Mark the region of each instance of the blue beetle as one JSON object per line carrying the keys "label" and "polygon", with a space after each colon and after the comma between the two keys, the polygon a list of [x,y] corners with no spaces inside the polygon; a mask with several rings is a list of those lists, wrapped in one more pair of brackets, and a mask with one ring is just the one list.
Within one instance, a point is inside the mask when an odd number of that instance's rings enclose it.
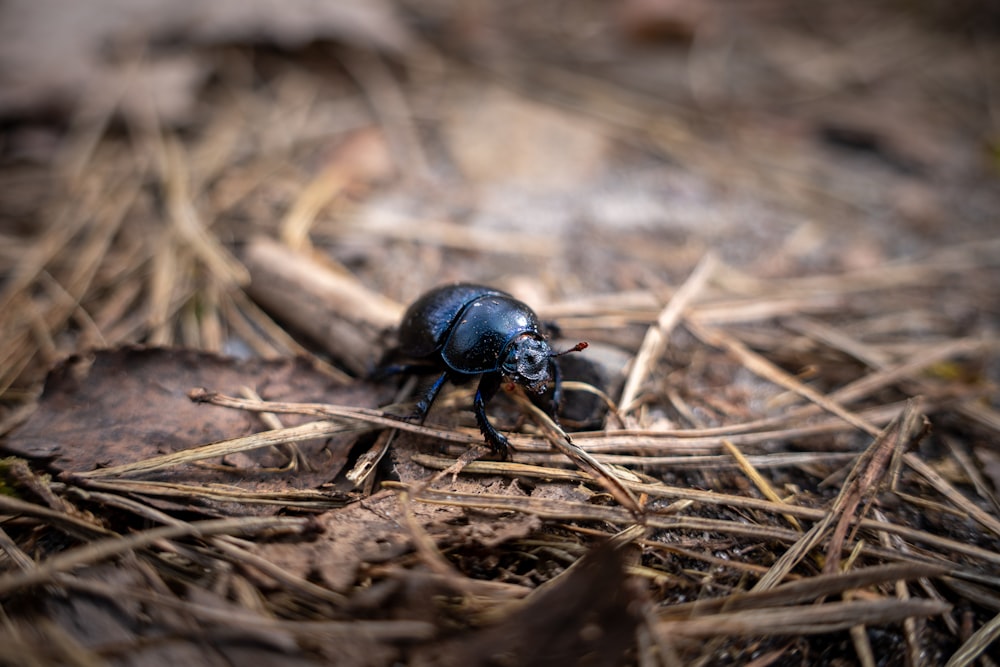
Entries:
{"label": "blue beetle", "polygon": [[[497,430],[488,419],[485,408],[505,380],[521,385],[535,395],[545,394],[551,381],[553,388],[552,402],[546,409],[554,418],[561,396],[560,375],[556,357],[563,353],[553,353],[544,335],[537,316],[530,307],[505,292],[482,285],[460,283],[434,288],[419,298],[405,311],[398,333],[398,354],[416,363],[398,368],[403,371],[433,370],[441,373],[417,403],[414,418],[423,421],[446,380],[460,385],[476,377],[480,378],[474,401],[473,410],[479,427],[488,445],[504,460],[510,457],[509,440]],[[588,344],[581,343],[565,352],[583,350]]]}

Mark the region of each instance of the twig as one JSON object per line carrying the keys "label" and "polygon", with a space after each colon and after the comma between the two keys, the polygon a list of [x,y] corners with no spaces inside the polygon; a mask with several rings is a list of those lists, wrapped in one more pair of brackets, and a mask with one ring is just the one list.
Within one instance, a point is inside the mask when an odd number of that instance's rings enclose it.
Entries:
{"label": "twig", "polygon": [[659,315],[655,324],[650,326],[639,350],[632,362],[631,370],[625,382],[619,402],[621,415],[627,414],[635,408],[635,401],[641,386],[663,354],[670,334],[687,308],[704,288],[716,267],[717,262],[713,254],[708,253],[702,259],[682,286],[678,289]]}

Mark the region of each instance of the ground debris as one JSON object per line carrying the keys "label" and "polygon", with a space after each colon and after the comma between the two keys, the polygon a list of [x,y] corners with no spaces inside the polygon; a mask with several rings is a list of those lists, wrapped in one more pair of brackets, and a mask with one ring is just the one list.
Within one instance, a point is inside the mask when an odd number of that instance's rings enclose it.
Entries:
{"label": "ground debris", "polygon": [[[118,11],[47,14],[65,1],[5,2],[0,10],[42,17],[0,44],[0,129],[0,452],[0,664],[542,664],[972,664],[995,640],[1000,582],[998,263],[995,62],[1000,62],[994,13],[977,1],[825,4],[640,1],[624,3],[482,2],[219,3],[192,22],[191,7],[151,0]],[[567,368],[561,426],[536,417],[517,394],[502,391],[489,405],[491,419],[511,438],[512,461],[491,460],[471,414],[472,387],[448,386],[423,424],[411,421],[414,383],[372,376],[404,306],[433,285],[460,280],[490,284],[515,294],[558,328],[557,350],[587,340],[579,368]]]}

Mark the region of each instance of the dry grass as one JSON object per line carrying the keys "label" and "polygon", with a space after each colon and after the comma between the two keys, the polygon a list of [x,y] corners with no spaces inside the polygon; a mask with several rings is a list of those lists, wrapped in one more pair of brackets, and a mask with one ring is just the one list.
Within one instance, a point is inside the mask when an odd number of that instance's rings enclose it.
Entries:
{"label": "dry grass", "polygon": [[[98,116],[76,119],[45,169],[9,164],[0,174],[5,211],[31,210],[31,228],[1,230],[0,373],[4,435],[30,416],[45,370],[70,353],[134,342],[275,357],[306,355],[338,382],[356,382],[386,345],[385,328],[420,287],[442,279],[499,277],[540,297],[542,317],[557,319],[568,336],[617,345],[631,360],[618,388],[567,383],[567,389],[592,391],[612,404],[604,429],[563,434],[522,400],[518,411],[534,421],[512,434],[513,462],[482,461],[479,432],[460,423],[399,421],[399,409],[279,402],[202,392],[192,398],[261,415],[260,432],[126,464],[48,477],[44,461],[5,460],[0,505],[0,662],[20,665],[130,663],[152,655],[223,656],[242,642],[267,655],[313,662],[449,664],[433,647],[487,646],[490,627],[515,631],[561,594],[596,544],[610,543],[628,577],[629,663],[641,665],[817,663],[837,656],[864,664],[990,664],[1000,616],[1000,504],[997,499],[996,292],[1000,238],[955,242],[917,257],[825,272],[794,262],[792,231],[773,255],[790,270],[774,275],[731,259],[739,247],[693,232],[683,241],[583,227],[565,234],[477,227],[412,204],[425,188],[457,210],[469,195],[433,174],[436,146],[421,124],[449,124],[448,111],[427,98],[456,79],[471,85],[465,64],[423,51],[401,64],[370,54],[342,55],[349,78],[318,89],[322,76],[281,56],[257,54],[272,71],[266,87],[226,78],[184,132],[147,117]],[[711,181],[786,202],[804,218],[818,212],[835,220],[854,209],[795,169],[766,172],[723,151],[685,114],[664,115],[661,100],[552,66],[523,72],[480,63],[482,70],[564,111],[569,123],[584,117],[614,139],[665,153]],[[155,474],[258,449],[346,433],[379,435],[346,476],[320,488],[254,493],[232,486],[157,481]],[[356,567],[339,588],[320,577],[313,546],[350,512],[371,511],[373,529],[401,533],[406,547],[374,554],[360,536],[317,543],[346,551]],[[107,637],[77,632],[64,619],[87,614],[73,599],[99,608]],[[414,211],[382,218],[365,205],[398,189]],[[251,66],[253,53],[237,49],[220,55],[231,75]],[[278,505],[288,516],[239,516],[248,507]],[[278,478],[310,463],[288,448],[289,468],[270,471]],[[233,516],[200,516],[202,507],[233,507]],[[135,626],[117,617],[140,609],[150,620]],[[307,415],[315,421],[285,427],[283,414]],[[603,248],[607,265],[577,262]],[[614,597],[596,585],[587,606]],[[584,610],[562,609],[571,627]],[[465,405],[458,389],[440,403]],[[387,460],[397,479],[382,479]]]}

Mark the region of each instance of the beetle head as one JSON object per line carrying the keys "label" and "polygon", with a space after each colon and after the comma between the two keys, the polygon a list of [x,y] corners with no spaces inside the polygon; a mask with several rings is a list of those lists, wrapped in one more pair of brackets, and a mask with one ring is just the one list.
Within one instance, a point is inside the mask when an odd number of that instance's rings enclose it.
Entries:
{"label": "beetle head", "polygon": [[546,384],[550,378],[549,364],[552,353],[547,341],[526,334],[515,339],[509,347],[502,365],[502,372],[518,384],[524,386],[534,393],[543,393],[546,389]]}

